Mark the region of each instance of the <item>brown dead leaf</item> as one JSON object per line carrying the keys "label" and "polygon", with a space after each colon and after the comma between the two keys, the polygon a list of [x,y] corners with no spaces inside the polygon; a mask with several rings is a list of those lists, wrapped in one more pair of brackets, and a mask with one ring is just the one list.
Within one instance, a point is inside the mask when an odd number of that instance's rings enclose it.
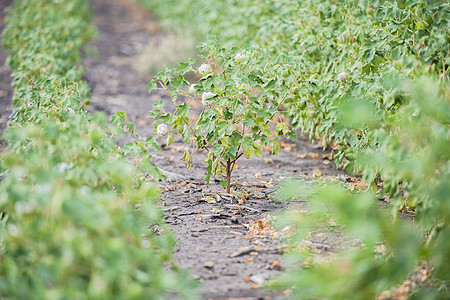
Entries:
{"label": "brown dead leaf", "polygon": [[273,188],[273,185],[271,179],[269,182],[263,181],[262,180],[261,185],[267,188]]}
{"label": "brown dead leaf", "polygon": [[306,154],[296,154],[296,157],[299,158],[303,159],[306,158]]}
{"label": "brown dead leaf", "polygon": [[243,280],[247,283],[251,282],[251,279],[248,277]]}
{"label": "brown dead leaf", "polygon": [[241,210],[236,210],[231,213],[234,215],[241,214]]}
{"label": "brown dead leaf", "polygon": [[368,184],[360,178],[356,177],[348,177],[346,180],[346,184],[351,191],[362,190],[366,189],[368,188]]}
{"label": "brown dead leaf", "polygon": [[252,284],[251,287],[251,289],[259,289],[260,288],[259,285],[255,284]]}
{"label": "brown dead leaf", "polygon": [[276,169],[279,169],[281,165],[282,164],[277,164],[276,167]]}
{"label": "brown dead leaf", "polygon": [[139,119],[137,122],[138,125],[142,125],[141,126],[146,124],[148,122],[144,119]]}
{"label": "brown dead leaf", "polygon": [[188,150],[188,147],[183,145],[177,145],[173,146],[171,145],[170,153],[171,152],[180,152],[180,153]]}
{"label": "brown dead leaf", "polygon": [[199,202],[206,202],[210,204],[215,204],[216,202],[216,198],[213,196],[208,196],[204,197],[201,197],[196,200]]}
{"label": "brown dead leaf", "polygon": [[250,220],[248,226],[249,233],[252,235],[260,235],[273,234],[277,231],[271,226],[270,222],[272,219],[272,217],[266,214],[263,218],[259,219],[255,222],[255,221]]}
{"label": "brown dead leaf", "polygon": [[323,157],[325,159],[332,160],[333,158],[331,153],[326,153],[328,154],[323,154],[322,158]]}
{"label": "brown dead leaf", "polygon": [[309,177],[312,179],[316,179],[324,176],[324,173],[319,170],[320,169],[315,169],[314,171],[313,169],[313,174]]}
{"label": "brown dead leaf", "polygon": [[292,148],[291,149],[296,147],[296,144],[292,143],[288,143],[283,140],[280,141],[280,146],[283,148],[290,147],[288,148]]}
{"label": "brown dead leaf", "polygon": [[257,179],[260,179],[262,177],[261,173],[257,173],[255,175],[254,173],[254,177]]}
{"label": "brown dead leaf", "polygon": [[312,159],[318,159],[322,156],[318,153],[309,153],[309,157]]}

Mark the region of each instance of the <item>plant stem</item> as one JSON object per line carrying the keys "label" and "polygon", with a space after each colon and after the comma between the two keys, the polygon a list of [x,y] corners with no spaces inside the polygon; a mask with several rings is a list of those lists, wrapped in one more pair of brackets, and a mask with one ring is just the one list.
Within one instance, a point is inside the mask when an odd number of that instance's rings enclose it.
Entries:
{"label": "plant stem", "polygon": [[227,160],[226,171],[226,179],[228,183],[227,187],[226,188],[226,193],[228,194],[232,193],[230,192],[231,182],[231,177],[232,167],[232,163],[230,159]]}

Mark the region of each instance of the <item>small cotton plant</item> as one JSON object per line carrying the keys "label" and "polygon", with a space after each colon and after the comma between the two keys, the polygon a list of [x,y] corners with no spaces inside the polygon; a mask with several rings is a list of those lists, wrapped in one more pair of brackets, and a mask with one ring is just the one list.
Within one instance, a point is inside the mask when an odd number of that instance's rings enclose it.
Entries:
{"label": "small cotton plant", "polygon": [[[165,111],[161,99],[153,103],[154,109],[150,111],[149,117],[154,118],[155,132],[160,136],[167,136],[167,145],[174,143],[174,135],[180,135],[189,148],[184,153],[182,159],[189,170],[192,166],[192,155],[194,151],[206,150],[207,154],[205,161],[208,169],[205,179],[208,183],[211,176],[224,176],[220,183],[226,188],[226,192],[230,194],[231,175],[236,165],[237,160],[244,156],[250,158],[255,155],[262,158],[262,148],[266,146],[272,147],[272,154],[276,155],[280,149],[279,139],[284,136],[295,140],[296,134],[282,121],[270,123],[276,118],[278,110],[290,92],[289,88],[282,88],[274,84],[275,80],[264,77],[269,74],[258,67],[255,59],[259,52],[254,49],[223,49],[213,43],[199,46],[209,54],[201,57],[205,61],[198,68],[194,68],[195,61],[191,59],[185,63],[180,63],[178,68],[165,68],[165,72],[158,73],[148,85],[149,91],[164,90],[171,98],[174,106],[171,111]],[[196,72],[200,79],[191,85],[184,77],[187,72]],[[197,116],[193,106],[203,108]]]}

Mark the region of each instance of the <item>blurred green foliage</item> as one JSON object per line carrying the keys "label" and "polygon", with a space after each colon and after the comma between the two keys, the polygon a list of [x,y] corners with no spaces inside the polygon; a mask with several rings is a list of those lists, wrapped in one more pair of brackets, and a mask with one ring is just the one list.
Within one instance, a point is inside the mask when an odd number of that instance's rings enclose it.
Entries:
{"label": "blurred green foliage", "polygon": [[159,193],[157,186],[142,179],[137,169],[127,161],[130,156],[143,154],[129,145],[125,152],[117,147],[111,137],[120,133],[117,127],[124,126],[127,131],[134,132],[133,126],[119,121],[112,126],[104,114],[90,115],[84,108],[88,94],[87,84],[82,81],[83,69],[79,64],[81,56],[79,50],[92,36],[94,30],[90,23],[92,15],[89,1],[78,0],[60,1],[53,0],[37,1],[17,0],[9,10],[2,38],[4,48],[12,53],[7,62],[13,70],[14,104],[14,115],[10,128],[3,134],[9,145],[1,154],[0,167],[1,180],[0,185],[0,297],[7,299],[167,299],[171,294],[190,299],[196,298],[195,284],[185,272],[172,265],[172,253],[175,239],[163,222],[162,213],[157,204]]}
{"label": "blurred green foliage", "polygon": [[[308,269],[299,268],[283,275],[274,285],[280,287],[295,286],[294,293],[299,298],[322,297],[332,299],[369,299],[405,280],[408,274],[412,272],[416,264],[424,261],[432,263],[434,275],[435,287],[427,291],[427,295],[422,295],[417,299],[447,299],[450,294],[448,289],[450,261],[448,253],[450,253],[450,205],[448,198],[450,191],[449,133],[450,115],[450,85],[446,84],[444,89],[439,89],[437,81],[426,76],[414,80],[392,82],[407,96],[408,104],[403,106],[394,117],[382,123],[372,123],[373,134],[379,144],[377,151],[369,149],[357,153],[355,159],[368,170],[378,170],[378,174],[389,183],[395,181],[397,185],[384,187],[384,191],[389,191],[396,200],[392,203],[393,215],[397,216],[397,209],[404,201],[415,208],[416,215],[414,223],[396,218],[387,218],[385,211],[380,211],[375,187],[364,192],[354,193],[345,190],[342,185],[330,184],[311,186],[299,184],[288,185],[286,190],[287,196],[294,194],[308,200],[312,212],[306,216],[292,216],[283,222],[294,223],[299,231],[293,239],[294,243],[305,238],[309,232],[332,219],[350,237],[358,238],[361,245],[334,257],[330,264],[317,264]],[[294,252],[290,254],[293,263],[301,264],[305,259],[305,253]],[[341,111],[344,115],[356,113],[354,107],[346,106]],[[375,251],[380,244],[386,249],[383,254]]]}
{"label": "blurred green foliage", "polygon": [[[366,246],[347,254],[332,267],[320,266],[312,270],[289,273],[284,279],[286,284],[293,286],[296,297],[310,298],[319,297],[334,299],[367,299],[403,280],[416,264],[423,259],[433,262],[436,278],[448,285],[449,224],[448,189],[450,167],[449,162],[449,96],[450,4],[446,1],[367,1],[363,0],[341,1],[294,0],[246,1],[223,0],[214,2],[205,0],[161,1],[139,0],[151,8],[169,26],[189,28],[203,41],[208,34],[215,35],[222,45],[246,49],[248,44],[260,53],[254,62],[261,69],[272,69],[272,73],[265,74],[264,79],[274,84],[267,84],[262,92],[269,95],[272,87],[288,86],[289,96],[278,109],[289,117],[294,128],[300,128],[313,139],[320,139],[324,147],[331,146],[337,166],[360,175],[371,184],[371,192],[355,195],[338,190],[324,190],[313,194],[314,203],[327,203],[334,200],[330,206],[322,205],[308,219],[313,228],[325,211],[336,216],[346,229],[363,239]],[[388,193],[392,201],[393,220],[386,219],[376,210],[375,185],[382,185],[381,195]],[[395,216],[399,207],[415,208],[416,220],[413,227],[398,221]],[[378,260],[373,253],[374,243],[384,243],[393,255]],[[284,95],[274,92],[267,106],[276,105]],[[430,299],[448,296],[445,289],[429,295]]]}

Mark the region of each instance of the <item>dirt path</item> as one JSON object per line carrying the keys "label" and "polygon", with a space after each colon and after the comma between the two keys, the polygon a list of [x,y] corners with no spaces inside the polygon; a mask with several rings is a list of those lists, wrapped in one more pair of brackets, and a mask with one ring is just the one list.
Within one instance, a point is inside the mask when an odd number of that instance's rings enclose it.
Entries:
{"label": "dirt path", "polygon": [[[283,294],[262,291],[259,287],[265,279],[276,274],[284,268],[281,255],[281,246],[278,240],[264,235],[251,235],[247,226],[263,220],[266,214],[286,209],[285,204],[275,202],[272,195],[273,188],[281,178],[295,174],[310,175],[317,170],[325,174],[346,176],[334,168],[334,163],[323,159],[323,154],[320,147],[301,138],[295,143],[287,142],[278,156],[272,156],[265,152],[265,159],[240,160],[241,167],[233,172],[233,181],[239,183],[235,190],[246,195],[245,199],[230,198],[223,194],[224,190],[213,179],[209,185],[203,181],[206,166],[203,164],[204,154],[200,153],[194,156],[193,169],[188,171],[180,159],[185,146],[178,142],[152,155],[154,163],[167,174],[167,182],[162,184],[164,190],[162,197],[165,207],[167,221],[179,240],[175,257],[177,263],[182,267],[188,268],[202,283],[202,295],[204,299],[283,299]],[[128,0],[94,0],[93,5],[96,12],[95,23],[102,33],[101,38],[92,42],[98,49],[99,55],[95,58],[86,58],[83,63],[87,70],[86,78],[92,89],[92,110],[102,111],[111,114],[118,110],[125,110],[132,121],[136,124],[139,135],[145,137],[153,134],[152,122],[147,118],[147,114],[156,98],[169,102],[166,96],[157,94],[148,95],[146,85],[150,79],[142,79],[132,67],[133,62],[141,49],[149,49],[145,45],[154,39],[164,39],[164,33],[157,29],[154,18],[137,5]]]}

